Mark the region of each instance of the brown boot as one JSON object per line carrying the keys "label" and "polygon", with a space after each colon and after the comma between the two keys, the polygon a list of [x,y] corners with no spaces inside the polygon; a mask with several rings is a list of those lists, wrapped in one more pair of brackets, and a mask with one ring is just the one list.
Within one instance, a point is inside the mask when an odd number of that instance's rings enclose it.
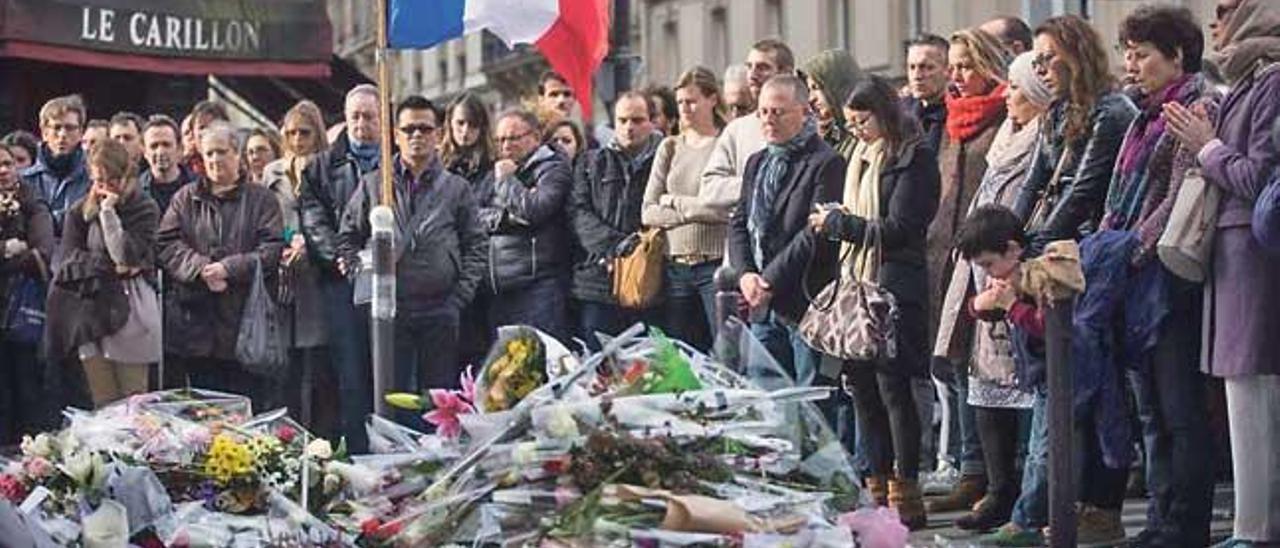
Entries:
{"label": "brown boot", "polygon": [[870,494],[875,504],[879,506],[888,506],[889,490],[888,481],[885,476],[868,476],[865,480],[865,487]]}
{"label": "brown boot", "polygon": [[967,475],[962,477],[949,495],[929,501],[927,508],[928,512],[936,514],[960,511],[970,511],[977,502],[986,494],[987,482],[985,475]]}
{"label": "brown boot", "polygon": [[893,479],[889,481],[889,491],[888,495],[890,506],[898,511],[901,522],[911,530],[918,530],[926,527],[928,523],[926,510],[918,483],[914,480]]}

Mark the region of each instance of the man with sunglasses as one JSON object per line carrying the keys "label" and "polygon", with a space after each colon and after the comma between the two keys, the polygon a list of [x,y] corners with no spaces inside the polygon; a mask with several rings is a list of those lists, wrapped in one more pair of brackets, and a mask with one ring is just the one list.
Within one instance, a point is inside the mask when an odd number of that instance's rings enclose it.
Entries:
{"label": "man with sunglasses", "polygon": [[[444,169],[437,152],[442,115],[430,101],[417,95],[405,98],[397,107],[395,137],[399,151],[391,163],[394,193],[396,302],[393,391],[419,393],[428,388],[457,388],[460,370],[458,358],[459,312],[473,298],[483,270],[485,236],[477,218],[477,204],[469,181]],[[338,240],[338,253],[352,270],[360,264],[359,252],[367,247],[371,239],[370,211],[383,202],[380,172],[367,173],[343,214]],[[399,419],[410,426],[423,426],[415,414],[405,414]]]}

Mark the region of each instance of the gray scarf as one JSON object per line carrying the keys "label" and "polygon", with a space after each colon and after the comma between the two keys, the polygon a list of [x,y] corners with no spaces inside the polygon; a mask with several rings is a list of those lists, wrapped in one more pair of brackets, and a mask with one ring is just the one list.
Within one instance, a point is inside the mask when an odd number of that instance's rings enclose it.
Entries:
{"label": "gray scarf", "polygon": [[763,268],[765,264],[764,250],[763,245],[769,229],[769,220],[782,185],[789,172],[791,164],[812,137],[817,134],[817,124],[812,116],[807,116],[800,133],[784,143],[766,145],[765,155],[757,172],[748,219],[748,230],[752,237],[754,258],[758,267]]}

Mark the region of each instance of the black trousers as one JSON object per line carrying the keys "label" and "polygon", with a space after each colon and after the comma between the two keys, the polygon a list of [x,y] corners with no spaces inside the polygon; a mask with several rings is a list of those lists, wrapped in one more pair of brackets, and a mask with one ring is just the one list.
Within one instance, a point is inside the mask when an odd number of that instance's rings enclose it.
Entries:
{"label": "black trousers", "polygon": [[913,389],[912,377],[882,372],[867,364],[858,364],[846,368],[853,391],[858,428],[868,436],[869,462],[872,473],[879,476],[892,476],[896,459],[898,479],[917,480],[920,458],[921,426]]}
{"label": "black trousers", "polygon": [[1001,503],[1013,504],[1019,494],[1021,481],[1017,468],[1021,409],[979,407],[974,407],[977,429],[983,451],[988,480],[988,494],[994,497]]}
{"label": "black trousers", "polygon": [[[420,394],[429,389],[454,389],[459,387],[459,376],[461,369],[458,358],[459,322],[458,312],[453,310],[442,310],[437,312],[427,313],[401,312],[395,320],[394,363],[395,369],[391,387],[393,391]],[[424,431],[428,429],[418,413],[397,411],[395,415],[396,421],[406,426]]]}
{"label": "black trousers", "polygon": [[177,364],[185,374],[192,388],[208,389],[246,396],[252,401],[254,414],[272,410],[282,404],[279,395],[280,384],[277,380],[258,375],[247,370],[236,361],[209,357],[169,357],[165,365]]}
{"label": "black trousers", "polygon": [[34,434],[50,426],[49,413],[42,394],[44,367],[38,357],[36,345],[6,341],[0,338],[0,446],[18,444],[23,434]]}

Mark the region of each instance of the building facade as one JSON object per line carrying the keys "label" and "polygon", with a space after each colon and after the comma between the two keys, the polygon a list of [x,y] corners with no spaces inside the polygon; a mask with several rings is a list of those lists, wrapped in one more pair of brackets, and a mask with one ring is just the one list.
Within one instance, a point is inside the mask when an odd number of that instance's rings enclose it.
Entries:
{"label": "building facade", "polygon": [[[629,2],[632,52],[637,55],[632,82],[672,84],[682,71],[701,64],[719,73],[732,63],[741,63],[753,42],[766,37],[779,37],[792,47],[799,62],[827,48],[849,49],[864,69],[895,78],[904,75],[906,41],[925,31],[945,37],[957,29],[973,26],[1000,15],[1015,15],[1033,25],[1056,14],[1078,13],[1093,21],[1108,46],[1117,44],[1118,24],[1130,11],[1154,0],[611,0]],[[393,52],[393,96],[417,93],[443,101],[466,91],[476,92],[498,108],[514,105],[535,92],[537,77],[547,67],[539,54],[524,45],[512,50],[490,33],[476,33],[427,50]],[[375,16],[373,4],[364,0],[328,0],[336,53],[374,77]],[[1215,0],[1158,0],[1189,7],[1206,26],[1213,17]],[[1121,68],[1122,57],[1113,53],[1110,60],[1118,72]]]}

